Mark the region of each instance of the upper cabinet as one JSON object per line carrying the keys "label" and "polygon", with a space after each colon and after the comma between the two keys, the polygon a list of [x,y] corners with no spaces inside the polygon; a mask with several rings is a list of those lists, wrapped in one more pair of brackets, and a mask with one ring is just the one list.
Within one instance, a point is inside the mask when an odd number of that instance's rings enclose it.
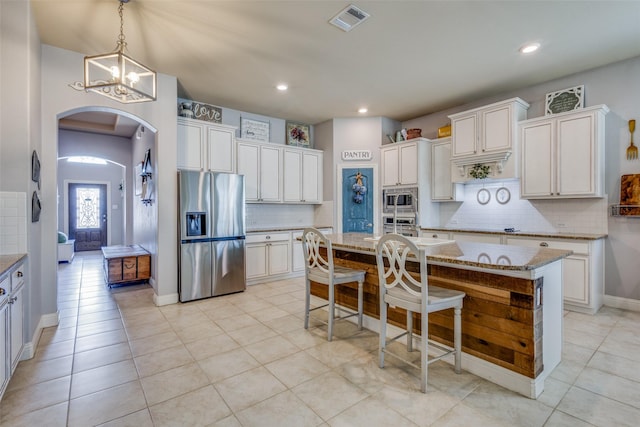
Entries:
{"label": "upper cabinet", "polygon": [[506,164],[516,147],[517,123],[526,118],[527,110],[530,105],[518,97],[449,116],[452,124],[452,148],[451,157],[455,167],[451,174],[455,182],[459,182],[474,178],[470,172],[475,165],[480,164],[489,166],[489,178],[515,178],[517,175],[515,167],[506,168]]}
{"label": "upper cabinet", "polygon": [[177,165],[178,169],[206,170],[231,173],[235,173],[235,127],[231,126],[178,117],[177,126]]}
{"label": "upper cabinet", "polygon": [[464,185],[452,183],[451,176],[451,137],[431,141],[431,199],[434,201],[462,201],[464,194]]}
{"label": "upper cabinet", "polygon": [[242,140],[238,140],[237,147],[237,173],[245,176],[245,198],[247,202],[256,202],[275,203],[282,202],[282,172],[283,168],[282,161],[282,148],[278,147],[274,144],[270,144],[260,143]]}
{"label": "upper cabinet", "polygon": [[521,197],[531,199],[602,197],[604,189],[604,144],[605,116],[609,110],[607,106],[601,105],[570,112],[523,121],[519,124],[521,152]]}
{"label": "upper cabinet", "polygon": [[284,150],[284,192],[284,203],[303,203],[318,204],[322,203],[323,161],[323,152],[316,150],[286,147]]}
{"label": "upper cabinet", "polygon": [[418,184],[418,148],[416,139],[383,147],[381,147],[382,171],[382,183],[383,187],[403,185],[410,185],[414,186]]}

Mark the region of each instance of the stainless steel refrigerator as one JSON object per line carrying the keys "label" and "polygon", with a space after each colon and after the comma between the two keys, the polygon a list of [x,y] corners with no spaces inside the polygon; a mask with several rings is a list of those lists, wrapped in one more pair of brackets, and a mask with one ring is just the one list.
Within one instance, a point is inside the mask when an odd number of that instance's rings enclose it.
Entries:
{"label": "stainless steel refrigerator", "polygon": [[242,291],[246,290],[245,275],[245,192],[244,175],[180,170],[178,174],[179,192],[179,281],[178,285],[180,302],[184,302]]}

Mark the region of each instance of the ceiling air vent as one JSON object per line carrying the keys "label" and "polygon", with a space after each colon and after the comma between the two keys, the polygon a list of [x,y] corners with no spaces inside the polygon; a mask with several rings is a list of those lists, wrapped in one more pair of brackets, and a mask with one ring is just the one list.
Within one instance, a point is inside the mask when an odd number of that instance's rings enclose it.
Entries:
{"label": "ceiling air vent", "polygon": [[329,22],[333,25],[337,27],[346,32],[348,32],[358,25],[364,21],[369,18],[370,15],[357,7],[353,5],[349,5],[330,20]]}

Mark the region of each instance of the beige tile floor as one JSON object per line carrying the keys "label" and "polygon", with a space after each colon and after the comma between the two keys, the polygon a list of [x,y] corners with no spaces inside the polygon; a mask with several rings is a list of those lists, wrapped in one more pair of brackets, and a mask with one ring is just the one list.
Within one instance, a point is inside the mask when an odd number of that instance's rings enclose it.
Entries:
{"label": "beige tile floor", "polygon": [[0,426],[318,426],[611,426],[638,425],[640,414],[640,314],[604,307],[596,316],[566,313],[563,361],[546,381],[545,391],[538,400],[527,399],[466,372],[455,376],[450,365],[440,361],[430,366],[428,394],[420,393],[417,371],[389,359],[383,371],[376,366],[377,333],[357,330],[351,323],[340,322],[333,343],[326,342],[326,326],[316,323],[307,331],[303,329],[303,279],[294,279],[253,286],[243,293],[184,304],[156,307],[152,304],[152,292],[146,285],[107,289],[103,280],[100,254],[78,255],[72,264],[59,266],[60,325],[44,331],[34,358],[20,363],[0,404]]}

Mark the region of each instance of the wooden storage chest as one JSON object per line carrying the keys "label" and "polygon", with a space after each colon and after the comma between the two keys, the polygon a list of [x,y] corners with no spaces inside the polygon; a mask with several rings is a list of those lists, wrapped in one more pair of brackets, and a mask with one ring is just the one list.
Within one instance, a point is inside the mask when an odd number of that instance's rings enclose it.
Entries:
{"label": "wooden storage chest", "polygon": [[105,278],[109,286],[116,284],[121,284],[133,282],[147,281],[151,275],[151,264],[150,253],[138,245],[117,246],[112,246],[102,247],[104,262],[103,262]]}

